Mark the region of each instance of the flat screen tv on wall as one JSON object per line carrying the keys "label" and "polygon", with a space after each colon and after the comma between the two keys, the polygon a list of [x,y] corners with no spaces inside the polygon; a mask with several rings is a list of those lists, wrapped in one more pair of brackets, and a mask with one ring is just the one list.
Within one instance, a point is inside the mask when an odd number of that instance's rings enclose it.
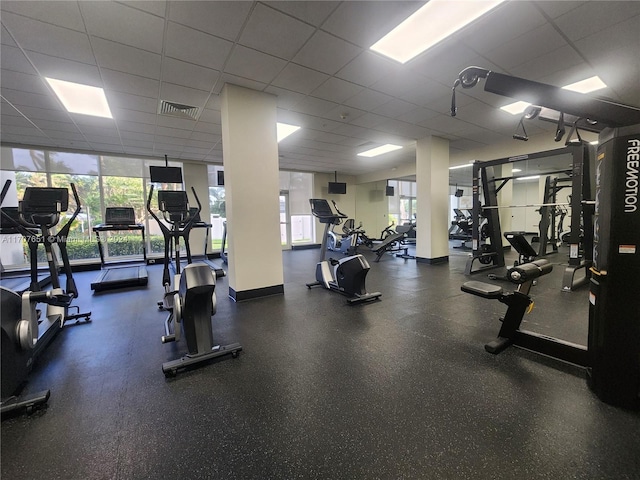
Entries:
{"label": "flat screen tv on wall", "polygon": [[331,194],[346,194],[346,183],[338,182],[329,182],[328,185],[328,193]]}
{"label": "flat screen tv on wall", "polygon": [[182,183],[182,169],[179,167],[170,167],[154,166],[150,166],[150,176],[151,182],[158,183]]}

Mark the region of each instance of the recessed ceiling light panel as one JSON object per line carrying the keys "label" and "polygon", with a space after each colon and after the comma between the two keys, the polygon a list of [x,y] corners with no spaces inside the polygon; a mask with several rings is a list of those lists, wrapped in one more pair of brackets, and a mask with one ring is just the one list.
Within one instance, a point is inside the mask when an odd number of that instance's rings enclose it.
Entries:
{"label": "recessed ceiling light panel", "polygon": [[283,140],[301,128],[302,127],[293,125],[281,123],[277,123],[277,143]]}
{"label": "recessed ceiling light panel", "polygon": [[374,157],[386,153],[397,150],[402,148],[402,146],[395,145],[391,144],[386,144],[363,152],[356,154],[359,156],[370,157]]}
{"label": "recessed ceiling light panel", "polygon": [[503,2],[505,0],[462,0],[458,1],[444,0],[431,0],[410,16],[372,46],[369,48],[400,63],[405,63],[488,12]]}
{"label": "recessed ceiling light panel", "polygon": [[53,90],[68,112],[107,118],[113,118],[103,89],[96,87],[45,77],[46,80]]}
{"label": "recessed ceiling light panel", "polygon": [[602,89],[608,87],[598,76],[594,76],[584,80],[567,85],[561,88],[581,93],[588,93]]}
{"label": "recessed ceiling light panel", "polygon": [[505,111],[513,115],[521,114],[525,111],[527,107],[531,105],[530,103],[522,101],[517,102],[500,107],[500,109]]}

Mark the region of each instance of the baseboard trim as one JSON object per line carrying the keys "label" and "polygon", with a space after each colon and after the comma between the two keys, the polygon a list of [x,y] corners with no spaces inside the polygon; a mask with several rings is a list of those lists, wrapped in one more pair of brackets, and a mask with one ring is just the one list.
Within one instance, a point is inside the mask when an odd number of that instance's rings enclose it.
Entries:
{"label": "baseboard trim", "polygon": [[444,256],[442,257],[432,258],[416,257],[416,261],[419,263],[435,264],[439,264],[446,263],[449,261],[449,256]]}
{"label": "baseboard trim", "polygon": [[229,296],[233,301],[238,302],[262,297],[275,295],[284,294],[284,288],[283,284],[279,284],[281,285],[277,285],[255,289],[241,291],[237,291],[230,287],[229,288]]}

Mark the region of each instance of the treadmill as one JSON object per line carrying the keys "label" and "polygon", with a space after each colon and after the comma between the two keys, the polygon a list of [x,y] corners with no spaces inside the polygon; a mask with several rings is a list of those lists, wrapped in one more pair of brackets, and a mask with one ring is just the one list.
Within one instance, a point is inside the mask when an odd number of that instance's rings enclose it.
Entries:
{"label": "treadmill", "polygon": [[[148,282],[148,274],[146,268],[147,257],[146,252],[145,229],[144,224],[136,223],[134,208],[130,207],[107,207],[105,213],[105,223],[94,226],[92,230],[96,233],[102,268],[101,273],[91,285],[91,289],[97,292],[113,289],[142,286],[146,286]],[[109,266],[105,261],[103,243],[106,244],[108,233],[114,231],[140,231],[142,236],[143,265]],[[100,233],[105,233],[105,239],[100,238]]]}
{"label": "treadmill", "polygon": [[[213,261],[208,258],[207,252],[209,244],[209,234],[213,224],[202,221],[197,207],[190,207],[189,217],[196,215],[191,227],[193,229],[198,228],[202,228],[206,229],[205,233],[204,254],[202,255],[192,255],[188,261],[189,263],[198,262],[207,264],[214,273],[217,279],[226,276],[226,271],[222,268],[218,267]],[[175,275],[175,267],[172,259],[169,266]]]}

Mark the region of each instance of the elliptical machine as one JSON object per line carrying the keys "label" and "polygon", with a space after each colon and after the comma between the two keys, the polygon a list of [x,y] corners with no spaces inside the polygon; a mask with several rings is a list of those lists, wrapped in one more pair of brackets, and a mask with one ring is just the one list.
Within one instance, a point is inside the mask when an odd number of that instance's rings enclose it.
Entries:
{"label": "elliptical machine", "polygon": [[[163,363],[162,368],[165,377],[174,377],[179,370],[222,356],[231,355],[235,358],[243,348],[238,342],[224,346],[214,345],[211,317],[216,313],[215,276],[210,267],[204,263],[189,263],[181,272],[180,263],[180,238],[184,238],[187,257],[190,262],[191,256],[188,239],[190,231],[201,210],[201,205],[193,186],[192,191],[198,206],[197,211],[190,212],[186,191],[158,190],[158,208],[162,212],[163,218],[172,228],[167,227],[153,211],[151,207],[151,202],[154,189],[152,184],[148,197],[147,210],[157,222],[164,236],[164,252],[163,285],[165,290],[163,301],[157,303],[161,310],[167,310],[169,314],[165,321],[165,335],[161,337],[162,343],[179,341],[181,336],[181,323],[186,339],[188,354],[178,359]],[[175,253],[175,274],[172,282],[169,268],[172,246]]]}
{"label": "elliptical machine", "polygon": [[[19,398],[20,391],[37,357],[53,339],[69,319],[90,321],[91,312],[69,315],[68,310],[73,299],[78,296],[66,248],[66,240],[71,225],[81,210],[81,204],[74,184],[70,184],[77,205],[74,213],[57,234],[53,235],[50,230],[59,222],[60,214],[68,210],[68,190],[64,188],[42,188],[28,187],[18,207],[2,207],[3,231],[9,227],[26,239],[30,249],[31,271],[31,287],[21,295],[1,286],[1,380],[2,414],[24,410],[28,413],[47,402],[50,395],[50,390]],[[45,247],[53,290],[39,291],[37,248],[41,242]],[[60,286],[58,268],[53,255],[52,245],[58,243],[66,275],[66,293]],[[0,195],[0,203],[4,203],[11,181],[7,179]],[[39,302],[47,304],[46,316],[42,320],[36,306]]]}
{"label": "elliptical machine", "polygon": [[315,286],[322,286],[327,289],[340,293],[349,297],[346,301],[350,304],[360,303],[378,299],[382,295],[380,292],[366,293],[365,278],[371,267],[363,255],[358,254],[343,258],[339,260],[331,259],[325,260],[327,248],[328,231],[331,225],[338,225],[347,216],[338,212],[334,213],[326,199],[310,199],[312,214],[319,219],[320,223],[324,223],[325,227],[319,261],[316,266],[316,282],[306,284],[309,289]]}

